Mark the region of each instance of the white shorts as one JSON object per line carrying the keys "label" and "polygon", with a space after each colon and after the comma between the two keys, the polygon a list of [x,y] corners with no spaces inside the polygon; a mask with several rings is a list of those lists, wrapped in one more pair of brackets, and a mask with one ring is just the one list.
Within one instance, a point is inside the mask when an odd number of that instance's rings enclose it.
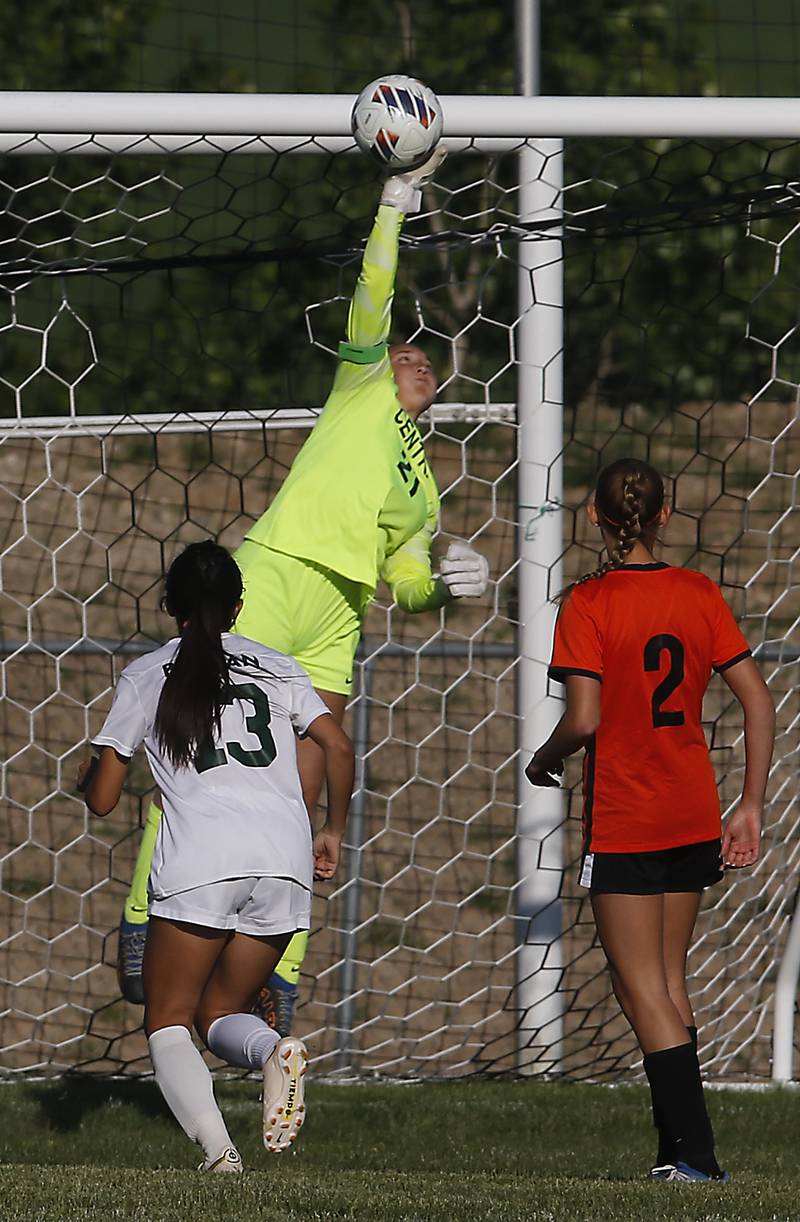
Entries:
{"label": "white shorts", "polygon": [[312,893],[296,881],[281,877],[248,877],[219,881],[180,892],[161,900],[150,899],[149,915],[218,929],[231,930],[254,936],[269,936],[309,929]]}

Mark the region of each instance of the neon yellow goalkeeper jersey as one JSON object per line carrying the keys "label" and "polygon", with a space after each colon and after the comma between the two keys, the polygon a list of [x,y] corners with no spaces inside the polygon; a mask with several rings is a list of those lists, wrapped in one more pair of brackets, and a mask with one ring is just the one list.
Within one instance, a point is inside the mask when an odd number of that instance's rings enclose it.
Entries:
{"label": "neon yellow goalkeeper jersey", "polygon": [[426,610],[443,604],[448,599],[431,575],[430,544],[438,520],[439,498],[418,428],[399,403],[387,346],[403,213],[385,204],[378,209],[349,313],[347,339],[332,390],[319,419],[269,508],[248,532],[247,538],[276,550],[320,564],[365,587],[365,607],[381,577],[388,582],[398,603],[409,611]]}

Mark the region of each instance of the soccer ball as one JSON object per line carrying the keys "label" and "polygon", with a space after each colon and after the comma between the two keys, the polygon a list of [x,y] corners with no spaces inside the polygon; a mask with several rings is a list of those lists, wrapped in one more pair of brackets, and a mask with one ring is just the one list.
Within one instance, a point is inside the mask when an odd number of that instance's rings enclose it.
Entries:
{"label": "soccer ball", "polygon": [[415,78],[397,74],[384,76],[368,84],[359,94],[352,111],[351,126],[355,140],[360,149],[369,154],[391,173],[397,173],[420,166],[435,148],[442,134],[442,109],[438,99],[431,89]]}

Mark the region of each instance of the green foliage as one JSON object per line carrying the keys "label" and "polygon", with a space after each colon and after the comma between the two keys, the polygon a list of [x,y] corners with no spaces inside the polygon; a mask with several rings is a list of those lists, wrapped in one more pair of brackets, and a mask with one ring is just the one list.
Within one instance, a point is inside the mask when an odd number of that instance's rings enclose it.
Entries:
{"label": "green foliage", "polygon": [[589,0],[574,0],[569,5],[556,0],[541,0],[542,44],[541,93],[556,95],[646,95],[657,96],[704,94],[709,84],[709,63],[703,58],[705,24],[717,16],[709,0],[607,0],[601,5]]}
{"label": "green foliage", "polygon": [[0,66],[0,90],[111,90],[125,88],[126,70],[144,28],[160,7],[159,0],[105,0],[85,5],[74,4],[67,0],[38,0],[31,4],[21,4],[14,0],[0,0],[0,44],[4,48]]}
{"label": "green foliage", "polygon": [[[79,413],[260,409],[322,403],[334,371],[331,356],[308,342],[305,307],[338,298],[311,316],[314,339],[333,349],[342,332],[358,252],[376,202],[376,174],[367,159],[320,156],[151,159],[62,158],[55,168],[40,158],[4,158],[0,176],[10,187],[0,233],[15,258],[52,261],[124,256],[135,260],[128,273],[70,277],[69,302],[96,339],[99,363],[92,367],[86,332],[66,315],[48,336],[47,375],[37,372],[44,351],[41,330],[56,314],[64,289],[61,280],[35,279],[17,294],[17,328],[5,335],[0,413],[60,415],[69,411],[71,383]],[[647,141],[571,140],[566,155],[568,229],[564,244],[567,312],[566,398],[576,438],[609,405],[618,413],[614,429],[643,404],[647,430],[687,399],[746,398],[769,378],[769,350],[743,341],[750,304],[768,281],[770,246],[743,237],[743,224],[703,227],[705,206],[792,176],[792,147],[652,139]],[[516,156],[454,158],[443,168],[433,221],[408,221],[407,236],[439,240],[403,250],[395,309],[395,333],[409,336],[421,325],[416,300],[423,301],[421,341],[428,346],[453,400],[482,401],[487,382],[496,402],[516,397],[510,330],[516,318],[516,238],[476,243],[482,231],[516,218]],[[514,4],[451,0],[427,6],[403,0],[355,5],[351,0],[308,0],[294,17],[326,50],[326,62],[313,67],[299,54],[295,88],[354,91],[383,71],[413,71],[443,93],[513,93]],[[701,93],[716,87],[707,52],[711,0],[650,0],[646,3],[543,0],[541,87],[547,93]],[[172,29],[177,17],[162,0],[83,7],[52,1],[22,8],[0,0],[0,29],[10,50],[1,70],[5,87],[120,89],[137,80],[136,40]],[[243,56],[215,54],[196,32],[208,25],[205,9],[188,28],[185,51],[161,87],[253,89],[259,82]],[[766,330],[795,322],[790,292],[770,295],[763,311]],[[593,210],[606,207],[604,232],[592,225]],[[160,269],[157,260],[187,259],[187,265]],[[800,375],[788,363],[782,372],[789,381]]]}
{"label": "green foliage", "polygon": [[[408,73],[429,82],[438,93],[500,94],[514,92],[514,2],[509,0],[487,5],[483,0],[439,0],[434,4],[422,4],[407,0],[357,4],[350,0],[312,0],[312,15],[326,31],[332,53],[329,66],[331,91],[357,93],[368,81],[385,73]],[[320,89],[306,76],[300,87]]]}

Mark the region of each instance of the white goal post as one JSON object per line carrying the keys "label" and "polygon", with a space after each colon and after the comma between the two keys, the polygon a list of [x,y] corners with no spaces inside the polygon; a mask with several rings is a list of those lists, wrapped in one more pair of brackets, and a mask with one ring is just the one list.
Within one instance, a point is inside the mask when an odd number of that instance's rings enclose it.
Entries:
{"label": "white goal post", "polygon": [[[220,137],[238,140],[245,137],[295,142],[293,148],[304,142],[335,139],[334,151],[353,147],[349,120],[354,97],[340,94],[214,94],[35,92],[0,91],[0,124],[4,137],[4,152],[13,146],[11,140],[47,139],[52,133],[84,141],[129,138],[208,139],[210,151],[220,151],[214,141]],[[476,140],[513,141],[581,136],[773,138],[800,138],[800,99],[777,97],[596,97],[440,95],[444,116],[444,136],[456,151]]]}
{"label": "white goal post", "polygon": [[[563,413],[565,340],[562,245],[571,226],[585,227],[589,213],[600,212],[605,204],[598,198],[574,210],[569,202],[588,182],[609,186],[595,167],[565,172],[563,138],[800,139],[800,99],[441,97],[448,147],[477,159],[518,154],[519,178],[482,206],[486,222],[452,226],[459,251],[483,250],[500,264],[516,241],[516,305],[510,325],[484,315],[480,295],[468,323],[450,318],[450,332],[434,311],[439,285],[420,288],[416,313],[436,339],[443,335],[455,354],[468,347],[472,323],[502,328],[509,352],[508,365],[494,379],[471,371],[475,397],[466,402],[452,395],[433,412],[428,426],[455,503],[469,480],[486,499],[482,519],[473,502],[465,503],[463,531],[480,534],[486,523],[506,522],[499,489],[516,476],[511,532],[516,532],[517,554],[499,578],[495,600],[482,620],[450,630],[444,618],[429,634],[404,638],[390,609],[380,609],[389,642],[385,651],[373,632],[362,655],[362,694],[355,700],[355,717],[373,709],[361,732],[362,774],[356,798],[357,832],[350,831],[352,876],[338,890],[341,996],[322,1001],[311,1028],[321,1038],[327,1023],[332,1030],[320,1067],[343,1072],[456,1074],[472,1070],[601,1076],[631,1062],[631,1050],[614,1027],[578,899],[565,881],[576,810],[565,811],[562,792],[527,793],[518,781],[526,756],[553,724],[561,706],[545,678],[554,613],[552,599],[568,577],[564,556],[571,545],[583,570],[590,553],[573,511],[584,494],[573,498],[563,471],[566,440],[601,455],[611,426],[587,443],[580,432],[578,404],[567,427]],[[317,414],[305,401],[267,408],[252,400],[221,411],[86,413],[80,409],[84,372],[62,376],[67,408],[60,414],[31,412],[26,391],[46,375],[52,377],[46,350],[56,321],[29,323],[16,305],[33,277],[57,282],[66,313],[89,334],[88,371],[96,358],[95,337],[71,307],[71,287],[96,261],[100,275],[114,275],[114,253],[86,244],[84,260],[70,262],[31,240],[19,263],[19,234],[10,232],[18,213],[9,205],[2,219],[10,264],[0,254],[0,286],[11,305],[0,335],[41,337],[39,362],[25,380],[5,374],[0,356],[0,380],[13,397],[15,411],[0,416],[0,491],[11,489],[8,521],[21,523],[19,539],[2,543],[4,591],[24,613],[25,637],[7,632],[2,672],[34,656],[55,674],[55,695],[68,688],[68,662],[81,651],[70,646],[68,634],[38,627],[34,610],[53,590],[59,590],[59,551],[86,537],[87,548],[105,537],[87,524],[87,506],[105,480],[121,478],[114,464],[133,463],[119,439],[208,438],[207,470],[222,468],[243,489],[247,476],[236,441],[237,435],[307,430]],[[172,167],[182,157],[337,155],[352,151],[349,96],[0,93],[0,152],[5,164],[52,156],[61,167],[71,158],[161,158]],[[69,1045],[79,1048],[78,1063],[142,1067],[131,1013],[116,1014],[104,1026],[97,1015],[113,1010],[105,984],[80,999],[59,993],[57,1004],[36,1006],[37,979],[45,987],[47,973],[60,969],[53,947],[60,936],[71,936],[108,967],[114,948],[104,949],[112,929],[93,915],[92,891],[125,881],[109,846],[107,871],[83,888],[65,866],[65,892],[74,897],[72,924],[56,937],[39,931],[33,918],[3,944],[23,949],[32,968],[7,973],[9,1035],[0,1038],[14,1072],[71,1064]],[[797,647],[771,630],[774,607],[781,605],[780,625],[794,612],[800,580],[783,533],[786,516],[770,500],[769,480],[781,481],[781,490],[793,472],[755,465],[752,485],[741,484],[743,528],[769,537],[765,558],[734,583],[752,596],[753,642],[767,662],[774,662],[783,709],[784,748],[771,796],[780,811],[775,838],[797,837],[796,795],[791,792],[792,757],[797,760],[796,696],[787,675]],[[794,1013],[800,971],[800,909],[791,917],[794,894],[784,877],[779,888],[765,869],[740,884],[747,916],[731,935],[733,951],[720,967],[719,946],[729,923],[727,910],[712,925],[702,926],[696,954],[702,1013],[710,1014],[721,996],[727,1007],[748,938],[763,913],[762,943],[790,952],[781,964],[771,1074],[780,1081],[793,1077]],[[60,885],[59,861],[81,837],[42,844],[36,813],[56,796],[71,819],[67,765],[90,722],[89,714],[79,719],[81,738],[61,744],[55,788],[44,794],[16,779],[14,761],[36,748],[37,715],[51,697],[45,690],[14,705],[13,678],[4,679],[14,709],[25,708],[25,724],[3,766],[4,792],[23,840],[4,849],[3,863],[50,854],[52,881],[37,891],[8,889],[10,921],[27,920],[40,898]],[[728,1021],[714,1027],[708,1062],[718,1075],[765,1077],[763,1058],[747,1058],[769,1025],[769,980],[779,966],[762,948],[753,970],[753,1002],[731,1003]],[[741,443],[788,447],[792,412],[781,414],[785,387],[796,383],[776,365],[783,339],[764,340],[751,327],[756,305],[747,315],[747,336],[774,352],[768,384],[753,387],[735,426],[724,425],[731,475],[744,480],[730,435],[741,422]],[[475,668],[493,693],[487,710],[444,711],[430,733],[411,743],[400,711],[416,699],[421,707],[431,692],[420,658],[462,658],[465,670],[444,675],[435,694],[444,710]],[[63,539],[40,544],[33,503],[58,504],[54,490],[74,500],[77,528]],[[58,449],[97,445],[100,465],[75,494]],[[23,564],[13,567],[28,540],[46,551],[52,586],[23,591]],[[465,456],[488,463],[495,429],[514,430],[514,457],[489,474],[475,476]],[[413,669],[408,687],[373,693],[382,651]],[[178,536],[147,527],[157,541],[150,580],[123,588],[141,622],[140,601],[157,586],[155,561]],[[200,477],[187,469],[184,480],[172,453],[154,460],[154,475],[184,482],[187,522],[194,529],[191,488]],[[423,758],[429,740],[438,737],[463,762],[430,781]],[[408,801],[415,811],[412,786],[426,790],[437,813],[419,828],[390,817]],[[501,713],[517,738],[501,748],[495,740],[476,766],[472,749],[488,724]],[[697,457],[714,453],[703,422],[719,422],[726,406],[710,400],[696,411],[694,442]],[[362,858],[389,839],[398,855],[397,872],[362,876]],[[396,911],[382,900],[402,873],[414,875],[418,906]],[[447,886],[468,858],[485,873],[475,893],[456,900]],[[380,779],[380,746],[413,758],[413,775]],[[502,822],[511,806],[516,876],[498,884],[500,855],[508,846],[508,825]],[[103,582],[96,589],[81,584],[74,601],[81,604],[82,640],[91,640],[86,609],[103,598]],[[453,958],[437,963],[436,947],[449,938],[453,955],[469,946],[477,948],[468,974]],[[776,275],[791,234],[770,241],[774,265],[763,286],[753,285],[753,304]],[[124,644],[103,639],[95,653],[118,672]],[[741,734],[732,721],[724,749],[730,753],[733,780],[741,762]],[[451,859],[434,861],[445,825],[456,828]],[[519,602],[515,614],[501,614],[500,586],[506,591],[513,577]],[[499,825],[487,820],[486,842],[471,838],[485,813],[505,809]],[[754,406],[764,402],[781,422],[753,427]],[[580,994],[585,1021],[565,1030],[570,1001]],[[696,504],[684,516],[693,523],[710,520],[715,503]],[[110,684],[83,684],[93,714]],[[426,203],[433,238],[448,201]],[[624,437],[641,405],[626,406],[614,437]],[[758,593],[779,569],[786,586],[777,595]],[[369,928],[374,936],[369,965],[355,936]],[[694,476],[691,440],[681,445],[688,486]],[[225,461],[213,452],[213,437],[231,434]],[[69,1013],[71,1035],[42,1035]],[[503,921],[514,930],[498,950],[492,938]],[[361,822],[367,798],[387,817]],[[716,697],[714,724],[728,725],[724,698]],[[106,580],[117,579],[113,565],[124,550],[121,528]],[[765,240],[743,213],[742,230],[755,242]],[[475,789],[447,806],[468,774]],[[166,484],[153,478],[150,517]],[[517,707],[507,711],[503,684],[513,684]],[[516,382],[515,403],[501,378],[510,369]],[[66,460],[87,464],[89,449],[70,451]],[[312,311],[306,312],[311,341],[321,346]],[[420,915],[438,910],[416,943]],[[380,922],[363,911],[372,896],[380,908]],[[639,443],[651,426],[638,423],[629,434]],[[505,773],[515,774],[516,794],[509,803]],[[496,620],[516,636],[491,637]],[[422,848],[429,830],[436,849],[425,857]],[[84,1052],[92,1040],[115,1053]],[[463,471],[447,466],[458,447]],[[795,462],[795,450],[781,448],[781,461]],[[592,1061],[592,1044],[604,1042],[599,1062]],[[47,956],[38,961],[36,943],[48,943]],[[382,991],[386,1003],[376,1011],[372,995]],[[350,1047],[355,1030],[363,1039],[360,1052]],[[68,974],[73,995],[83,972]],[[681,420],[691,418],[691,405],[681,403]],[[577,915],[566,931],[566,906]],[[37,1043],[53,1055],[25,1051]],[[780,388],[774,404],[764,386]],[[332,977],[321,965],[320,988]],[[757,1006],[751,1022],[739,1010]],[[141,483],[129,489],[134,508]],[[460,989],[460,976],[479,983]],[[371,983],[359,986],[356,967]],[[235,518],[219,520],[221,534]],[[136,780],[140,799],[148,782]],[[339,264],[352,266],[352,251]]]}

